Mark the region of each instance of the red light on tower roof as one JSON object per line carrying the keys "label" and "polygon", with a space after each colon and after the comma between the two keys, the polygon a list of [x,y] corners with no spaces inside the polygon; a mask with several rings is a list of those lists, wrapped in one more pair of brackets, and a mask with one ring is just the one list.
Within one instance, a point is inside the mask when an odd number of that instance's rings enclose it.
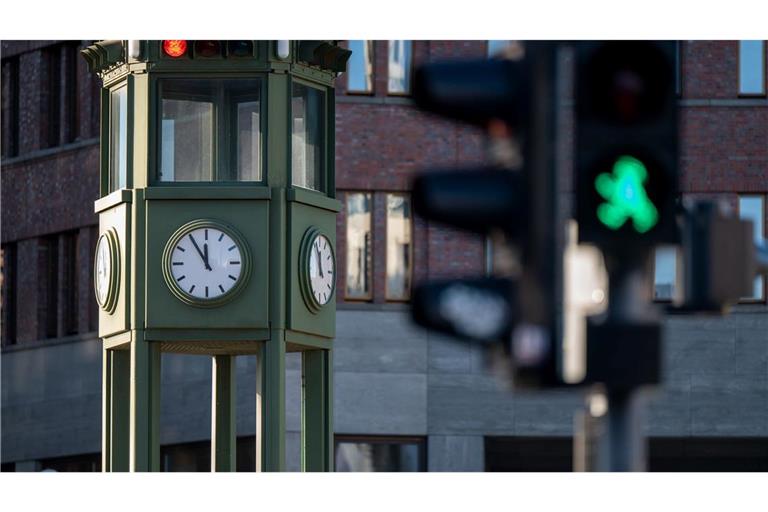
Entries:
{"label": "red light on tower roof", "polygon": [[169,56],[175,58],[181,57],[186,53],[187,49],[187,40],[163,40],[163,51]]}

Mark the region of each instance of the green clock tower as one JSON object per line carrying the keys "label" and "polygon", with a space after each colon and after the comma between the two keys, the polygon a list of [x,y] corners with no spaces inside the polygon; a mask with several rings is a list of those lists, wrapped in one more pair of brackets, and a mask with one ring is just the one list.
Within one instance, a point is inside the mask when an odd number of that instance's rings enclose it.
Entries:
{"label": "green clock tower", "polygon": [[235,356],[257,354],[257,469],[276,472],[285,469],[285,352],[302,352],[302,468],[306,471],[332,471],[332,341],[335,335],[335,217],[341,205],[335,198],[334,159],[334,78],[345,69],[350,52],[329,41],[163,41],[100,41],[82,51],[91,69],[102,78],[101,194],[95,205],[100,222],[94,273],[95,293],[99,308],[99,335],[103,340],[103,467],[105,471],[159,471],[160,365],[162,351],[211,356],[213,368],[212,471],[235,470]]}

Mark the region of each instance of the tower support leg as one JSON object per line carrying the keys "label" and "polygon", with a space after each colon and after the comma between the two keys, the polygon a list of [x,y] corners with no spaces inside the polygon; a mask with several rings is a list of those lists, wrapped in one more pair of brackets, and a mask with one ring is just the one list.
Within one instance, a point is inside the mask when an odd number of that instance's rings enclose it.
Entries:
{"label": "tower support leg", "polygon": [[215,355],[212,361],[212,421],[211,444],[211,472],[236,472],[236,405],[235,356],[229,355]]}

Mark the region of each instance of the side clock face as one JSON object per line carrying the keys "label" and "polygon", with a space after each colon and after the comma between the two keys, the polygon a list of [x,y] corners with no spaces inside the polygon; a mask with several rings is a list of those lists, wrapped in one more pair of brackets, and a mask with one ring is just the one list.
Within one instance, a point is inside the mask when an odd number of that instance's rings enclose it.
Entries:
{"label": "side clock face", "polygon": [[177,297],[190,304],[208,306],[217,305],[234,295],[242,286],[247,277],[248,269],[248,255],[245,243],[233,230],[213,222],[199,221],[183,227],[170,239],[164,257],[166,279]]}
{"label": "side clock face", "polygon": [[94,289],[97,302],[102,309],[110,314],[114,311],[117,300],[119,269],[117,233],[112,230],[108,230],[101,235],[98,240],[96,249],[94,273]]}
{"label": "side clock face", "polygon": [[335,280],[334,272],[335,270],[335,264],[330,242],[324,235],[316,235],[313,240],[310,247],[309,258],[309,277],[311,293],[317,303],[322,306],[326,304],[332,296]]}
{"label": "side clock face", "polygon": [[304,233],[300,246],[299,259],[299,287],[306,306],[313,313],[318,313],[324,306],[330,302],[333,296],[335,287],[335,259],[332,244],[328,237],[320,233],[319,228],[311,227]]}
{"label": "side clock face", "polygon": [[111,279],[112,269],[112,259],[107,236],[103,235],[98,240],[96,255],[95,274],[95,291],[98,304],[103,307],[106,303]]}

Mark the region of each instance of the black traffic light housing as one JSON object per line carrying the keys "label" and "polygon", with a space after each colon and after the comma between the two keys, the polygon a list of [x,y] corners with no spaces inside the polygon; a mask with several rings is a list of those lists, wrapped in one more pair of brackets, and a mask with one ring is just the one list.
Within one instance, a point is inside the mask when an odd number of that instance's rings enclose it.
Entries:
{"label": "black traffic light housing", "polygon": [[671,41],[607,41],[603,42],[584,42],[577,45],[576,112],[576,216],[579,226],[579,241],[594,243],[606,250],[635,250],[639,247],[650,249],[658,243],[679,243],[679,232],[676,220],[678,188],[678,113],[675,86],[675,44]]}

